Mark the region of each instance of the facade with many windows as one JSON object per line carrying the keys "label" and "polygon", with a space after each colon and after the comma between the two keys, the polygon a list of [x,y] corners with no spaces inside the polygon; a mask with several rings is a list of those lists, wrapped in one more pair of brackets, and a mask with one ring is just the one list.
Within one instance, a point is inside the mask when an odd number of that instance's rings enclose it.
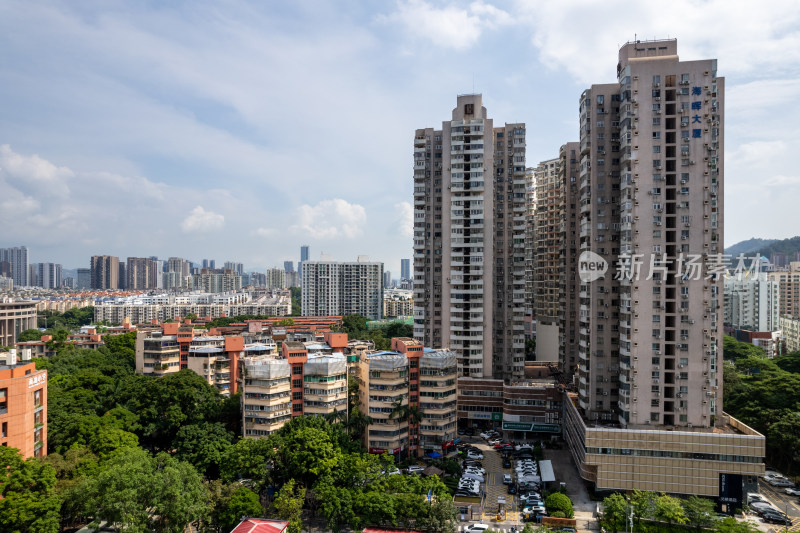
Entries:
{"label": "facade with many windows", "polygon": [[524,123],[496,127],[483,106],[481,94],[459,95],[450,120],[443,122],[441,129],[416,129],[414,140],[414,336],[427,346],[451,348],[458,355],[459,373],[464,376],[505,378],[522,377],[524,354],[526,188],[525,164],[526,132]]}

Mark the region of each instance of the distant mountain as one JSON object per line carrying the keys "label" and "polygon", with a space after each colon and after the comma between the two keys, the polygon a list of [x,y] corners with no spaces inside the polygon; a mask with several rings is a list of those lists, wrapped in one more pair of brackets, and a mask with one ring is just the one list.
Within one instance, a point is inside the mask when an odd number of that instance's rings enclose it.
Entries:
{"label": "distant mountain", "polygon": [[778,240],[770,239],[752,238],[747,240],[737,243],[725,249],[725,254],[730,254],[735,257],[742,253],[746,255],[750,255],[761,250],[763,248],[765,248]]}
{"label": "distant mountain", "polygon": [[787,255],[789,261],[793,261],[795,252],[800,251],[800,235],[795,237],[779,240],[753,238],[733,245],[725,249],[725,253],[735,257],[742,253],[749,256],[758,253],[768,258],[774,253],[782,253]]}

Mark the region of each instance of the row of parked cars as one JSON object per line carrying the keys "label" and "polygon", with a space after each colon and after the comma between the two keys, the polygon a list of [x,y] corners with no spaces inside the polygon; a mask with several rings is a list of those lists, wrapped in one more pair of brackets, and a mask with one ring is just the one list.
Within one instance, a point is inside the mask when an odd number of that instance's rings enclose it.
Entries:
{"label": "row of parked cars", "polygon": [[747,503],[751,509],[757,513],[765,522],[790,526],[793,522],[786,514],[782,512],[768,501],[760,493],[747,493]]}
{"label": "row of parked cars", "polygon": [[467,452],[467,457],[462,464],[462,472],[457,489],[454,495],[457,496],[480,497],[481,493],[480,485],[485,482],[486,472],[481,462],[483,455],[479,449],[473,446],[466,446],[462,449]]}

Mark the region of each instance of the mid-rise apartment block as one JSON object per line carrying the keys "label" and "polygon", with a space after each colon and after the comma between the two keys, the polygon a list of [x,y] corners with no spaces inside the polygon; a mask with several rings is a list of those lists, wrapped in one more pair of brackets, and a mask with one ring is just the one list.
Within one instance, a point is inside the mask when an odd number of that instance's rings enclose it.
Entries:
{"label": "mid-rise apartment block", "polygon": [[302,316],[342,315],[359,314],[371,320],[380,320],[383,315],[383,262],[370,262],[366,256],[359,256],[358,260],[353,262],[336,262],[325,258],[319,261],[303,261],[301,301]]}
{"label": "mid-rise apartment block", "polygon": [[780,316],[788,315],[794,317],[800,317],[800,262],[791,262],[787,271],[772,272],[768,273],[768,279],[778,284],[779,296],[779,312]]}
{"label": "mid-rise apartment block", "polygon": [[41,457],[47,454],[47,370],[36,370],[34,362],[16,360],[16,349],[6,354],[5,364],[0,364],[0,445],[18,449],[24,457]]}
{"label": "mid-rise apartment block", "polygon": [[284,269],[276,268],[266,269],[266,287],[272,289],[284,289],[289,288],[289,273]]}
{"label": "mid-rise apartment block", "polygon": [[[639,489],[718,496],[722,473],[752,482],[763,469],[763,437],[722,412],[722,313],[724,264],[720,264],[723,236],[724,78],[718,77],[716,60],[679,61],[676,40],[632,41],[620,48],[616,83],[593,85],[580,96],[579,230],[578,361],[575,383],[578,392],[565,403],[565,436],[583,477],[603,489]],[[716,441],[725,451],[711,451],[707,445]]]}
{"label": "mid-rise apartment block", "polygon": [[414,336],[427,346],[451,348],[458,356],[460,374],[466,376],[508,378],[523,375],[524,341],[526,192],[525,165],[525,124],[507,124],[497,127],[488,115],[480,94],[460,95],[450,120],[443,122],[441,129],[416,129],[414,140]]}
{"label": "mid-rise apartment block", "polygon": [[[392,340],[393,351],[366,352],[359,360],[356,375],[359,386],[359,404],[361,412],[372,418],[364,436],[364,445],[372,453],[410,454],[414,456],[433,451],[440,451],[450,445],[456,434],[456,384],[458,368],[456,354],[449,350],[424,349],[421,343],[413,339],[397,338]],[[420,415],[420,420],[413,416],[404,416],[409,408],[414,408]]]}
{"label": "mid-rise apartment block", "polygon": [[119,258],[114,256],[92,256],[90,267],[90,283],[92,289],[118,289],[120,286],[120,267]]}

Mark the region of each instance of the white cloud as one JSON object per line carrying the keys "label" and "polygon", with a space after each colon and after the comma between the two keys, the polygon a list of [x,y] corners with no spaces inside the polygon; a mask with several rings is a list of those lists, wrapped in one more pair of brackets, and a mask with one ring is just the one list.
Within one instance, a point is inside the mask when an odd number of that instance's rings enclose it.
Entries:
{"label": "white cloud", "polygon": [[273,228],[260,227],[253,231],[253,235],[260,237],[272,237],[278,234],[277,230]]}
{"label": "white cloud", "polygon": [[413,222],[414,210],[412,204],[409,202],[400,202],[394,205],[396,212],[396,223],[399,234],[405,237],[413,237]]}
{"label": "white cloud", "polygon": [[198,205],[190,213],[181,223],[181,227],[184,232],[201,232],[219,230],[224,226],[225,217],[221,214],[210,211],[206,211],[203,207]]}
{"label": "white cloud", "polygon": [[477,43],[484,29],[494,29],[512,24],[513,20],[510,14],[492,5],[481,2],[473,2],[464,8],[452,4],[439,8],[423,0],[407,0],[398,2],[397,10],[390,14],[378,17],[378,21],[385,24],[399,24],[414,37],[428,40],[441,47],[462,50],[468,49]]}
{"label": "white cloud", "polygon": [[366,211],[363,206],[348,202],[342,199],[334,199],[330,200],[324,200],[313,206],[305,204],[300,206],[297,210],[297,216],[298,224],[291,227],[293,231],[304,233],[314,238],[321,239],[326,239],[342,237],[352,239],[362,235],[367,221]]}
{"label": "white cloud", "polygon": [[58,167],[37,155],[25,156],[14,152],[8,144],[0,145],[0,177],[4,177],[9,183],[19,189],[41,195],[65,195],[69,193],[67,181],[75,175],[71,170],[65,167]]}
{"label": "white cloud", "polygon": [[553,69],[566,69],[578,80],[585,83],[600,83],[614,79],[613,61],[597,61],[597,57],[614,57],[620,45],[627,41],[672,37],[679,37],[681,58],[724,57],[725,61],[719,65],[727,74],[757,71],[761,74],[786,68],[800,60],[800,4],[792,0],[778,0],[770,3],[769,9],[753,9],[753,4],[744,0],[713,0],[706,2],[695,2],[691,0],[676,0],[670,3],[670,9],[666,10],[657,2],[630,2],[626,0],[613,0],[601,3],[582,0],[562,0],[558,2],[532,2],[517,0],[516,13],[530,28],[532,42],[539,49],[541,61]]}

